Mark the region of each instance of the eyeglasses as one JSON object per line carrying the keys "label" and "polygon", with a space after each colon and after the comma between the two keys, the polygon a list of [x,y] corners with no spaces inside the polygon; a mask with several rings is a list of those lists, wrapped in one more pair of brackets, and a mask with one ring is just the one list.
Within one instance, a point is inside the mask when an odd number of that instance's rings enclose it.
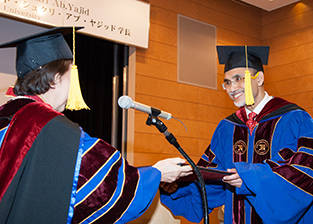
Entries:
{"label": "eyeglasses", "polygon": [[236,76],[235,79],[231,80],[225,80],[223,84],[222,82],[222,87],[224,90],[228,89],[233,85],[231,84],[235,84],[237,85],[243,82],[244,82],[245,77],[243,76]]}

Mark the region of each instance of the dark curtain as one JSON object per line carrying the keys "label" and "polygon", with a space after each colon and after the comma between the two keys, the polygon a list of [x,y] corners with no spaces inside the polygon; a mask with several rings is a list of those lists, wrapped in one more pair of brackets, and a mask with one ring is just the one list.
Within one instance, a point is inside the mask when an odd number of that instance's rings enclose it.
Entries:
{"label": "dark curtain", "polygon": [[[90,108],[92,110],[70,111],[66,110],[64,113],[69,119],[79,124],[90,136],[100,138],[111,144],[112,111],[112,84],[113,76],[118,75],[122,81],[123,70],[124,51],[129,50],[125,46],[101,39],[82,34],[76,33],[75,38],[75,54],[76,64],[78,68],[80,83],[83,97],[86,103]],[[121,140],[121,109],[119,109],[119,133],[118,139]],[[73,45],[72,35],[67,35],[65,38],[71,48]],[[119,95],[122,95],[122,88],[123,82],[119,82]],[[118,145],[117,149],[120,149],[120,145]]]}

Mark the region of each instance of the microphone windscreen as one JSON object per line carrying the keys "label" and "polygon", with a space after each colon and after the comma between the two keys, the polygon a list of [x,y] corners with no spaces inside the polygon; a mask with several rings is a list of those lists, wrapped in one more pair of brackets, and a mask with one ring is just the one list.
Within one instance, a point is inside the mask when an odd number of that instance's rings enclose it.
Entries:
{"label": "microphone windscreen", "polygon": [[128,96],[124,95],[125,96],[121,96],[118,100],[118,104],[121,108],[125,109],[129,109],[132,105],[133,103],[132,99]]}

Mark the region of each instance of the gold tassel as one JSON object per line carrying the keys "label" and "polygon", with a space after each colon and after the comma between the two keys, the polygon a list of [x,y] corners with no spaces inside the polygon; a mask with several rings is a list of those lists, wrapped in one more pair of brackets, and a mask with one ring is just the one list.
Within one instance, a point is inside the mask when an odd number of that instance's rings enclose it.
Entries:
{"label": "gold tassel", "polygon": [[246,69],[245,74],[245,95],[246,105],[253,105],[254,103],[254,98],[252,93],[251,80],[251,75],[248,69],[247,71]]}
{"label": "gold tassel", "polygon": [[66,107],[66,109],[71,110],[77,110],[86,109],[90,109],[86,104],[82,96],[81,90],[80,87],[78,72],[77,66],[75,65],[73,65],[71,69],[71,77],[70,86],[69,95]]}
{"label": "gold tassel", "polygon": [[73,111],[73,110],[90,109],[86,104],[82,96],[79,80],[78,70],[76,65],[75,64],[75,28],[73,25],[73,64],[71,69],[70,86],[68,100],[66,105],[66,109]]}
{"label": "gold tassel", "polygon": [[247,46],[245,46],[246,63],[245,78],[245,97],[246,105],[253,105],[254,103],[254,99],[252,91],[251,82],[251,75],[248,69],[248,63],[247,50]]}

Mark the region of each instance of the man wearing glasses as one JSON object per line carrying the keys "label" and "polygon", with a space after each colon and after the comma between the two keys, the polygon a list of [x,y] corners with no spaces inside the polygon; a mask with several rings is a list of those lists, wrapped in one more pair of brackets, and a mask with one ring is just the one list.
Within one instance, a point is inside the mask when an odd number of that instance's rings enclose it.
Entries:
{"label": "man wearing glasses", "polygon": [[[209,211],[225,204],[224,223],[241,224],[278,223],[311,223],[313,219],[313,123],[310,115],[300,107],[281,98],[269,96],[264,89],[264,75],[263,64],[267,65],[269,47],[247,46],[217,46],[220,65],[225,63],[223,88],[239,109],[234,113],[221,121],[213,135],[211,143],[199,161],[197,165],[227,171],[233,173],[219,181],[206,181],[206,188]],[[178,183],[178,189],[173,193],[173,188],[165,187],[172,192],[161,190],[161,201],[176,215],[181,215],[193,222],[200,222],[203,217],[202,203],[198,183],[194,182]]]}

